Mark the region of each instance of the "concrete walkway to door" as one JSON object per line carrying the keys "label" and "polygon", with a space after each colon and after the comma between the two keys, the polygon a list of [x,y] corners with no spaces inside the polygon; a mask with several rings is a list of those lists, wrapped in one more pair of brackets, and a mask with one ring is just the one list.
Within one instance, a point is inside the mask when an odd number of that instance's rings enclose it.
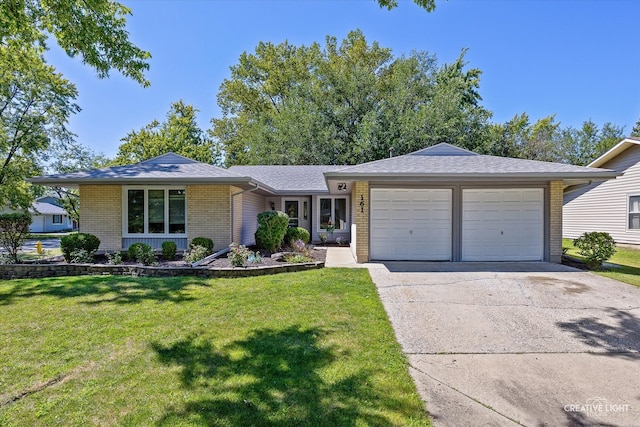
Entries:
{"label": "concrete walkway to door", "polygon": [[412,263],[390,262],[357,265],[369,269],[403,350],[408,357],[411,374],[436,426],[524,425],[529,426],[640,426],[640,288],[560,265],[545,263]]}

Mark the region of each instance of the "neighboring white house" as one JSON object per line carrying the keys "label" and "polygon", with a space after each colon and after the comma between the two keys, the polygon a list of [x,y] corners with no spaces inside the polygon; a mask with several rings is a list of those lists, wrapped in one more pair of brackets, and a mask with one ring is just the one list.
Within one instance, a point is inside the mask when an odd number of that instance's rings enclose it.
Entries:
{"label": "neighboring white house", "polygon": [[30,232],[35,233],[43,233],[67,231],[78,228],[65,209],[59,206],[55,197],[45,196],[37,199],[32,205],[28,212],[32,215],[32,222],[30,226]]}
{"label": "neighboring white house", "polygon": [[609,233],[617,243],[632,244],[640,244],[640,138],[629,137],[624,139],[589,165],[589,167],[610,169],[623,174],[612,180],[599,182],[567,189],[564,196],[563,219],[563,237],[576,238],[585,232],[598,231]]}

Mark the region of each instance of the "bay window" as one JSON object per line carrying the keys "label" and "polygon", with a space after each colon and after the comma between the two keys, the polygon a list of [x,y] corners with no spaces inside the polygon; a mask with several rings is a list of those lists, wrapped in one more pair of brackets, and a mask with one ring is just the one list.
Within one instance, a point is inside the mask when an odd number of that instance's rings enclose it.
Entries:
{"label": "bay window", "polygon": [[125,233],[131,235],[167,235],[186,234],[186,189],[151,188],[126,188],[125,193]]}
{"label": "bay window", "polygon": [[343,197],[327,197],[325,198],[319,198],[319,228],[322,230],[327,230],[330,226],[334,226],[334,230],[347,230],[347,199]]}

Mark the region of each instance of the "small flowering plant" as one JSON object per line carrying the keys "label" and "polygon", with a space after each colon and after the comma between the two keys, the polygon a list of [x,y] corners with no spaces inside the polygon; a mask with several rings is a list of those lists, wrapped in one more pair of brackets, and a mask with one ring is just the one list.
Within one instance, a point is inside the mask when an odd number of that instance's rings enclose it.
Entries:
{"label": "small flowering plant", "polygon": [[243,245],[239,245],[235,243],[233,243],[229,246],[230,250],[228,257],[229,260],[234,267],[242,267],[246,263],[248,259],[252,252]]}
{"label": "small flowering plant", "polygon": [[329,235],[333,235],[334,231],[335,231],[335,227],[331,220],[329,220],[327,225],[326,229],[329,234]]}

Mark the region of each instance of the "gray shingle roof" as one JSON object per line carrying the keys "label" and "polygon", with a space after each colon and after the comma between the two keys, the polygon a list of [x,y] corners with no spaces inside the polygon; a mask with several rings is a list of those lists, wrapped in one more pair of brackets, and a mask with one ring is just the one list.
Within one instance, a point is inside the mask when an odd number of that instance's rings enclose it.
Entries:
{"label": "gray shingle roof", "polygon": [[312,193],[323,193],[328,191],[324,176],[324,172],[336,171],[346,166],[314,165],[297,166],[289,165],[264,165],[262,166],[233,166],[229,168],[229,171],[242,175],[250,176],[274,189],[279,192],[285,192],[290,194],[301,193],[309,194]]}
{"label": "gray shingle roof", "polygon": [[405,155],[380,160],[344,168],[338,171],[330,172],[326,174],[327,179],[350,178],[400,178],[404,177],[443,178],[490,178],[511,177],[544,179],[599,178],[607,179],[618,175],[612,171],[557,163],[483,155],[464,150],[446,143],[434,146]]}
{"label": "gray shingle roof", "polygon": [[29,210],[32,214],[53,215],[66,215],[67,213],[64,209],[60,207],[50,203],[42,202],[34,202]]}
{"label": "gray shingle roof", "polygon": [[113,167],[31,178],[30,182],[39,184],[64,186],[70,184],[91,183],[152,183],[156,182],[171,183],[203,183],[210,182],[239,184],[252,182],[251,178],[233,173],[226,169],[203,163],[173,153],[169,153],[161,156],[131,165]]}

